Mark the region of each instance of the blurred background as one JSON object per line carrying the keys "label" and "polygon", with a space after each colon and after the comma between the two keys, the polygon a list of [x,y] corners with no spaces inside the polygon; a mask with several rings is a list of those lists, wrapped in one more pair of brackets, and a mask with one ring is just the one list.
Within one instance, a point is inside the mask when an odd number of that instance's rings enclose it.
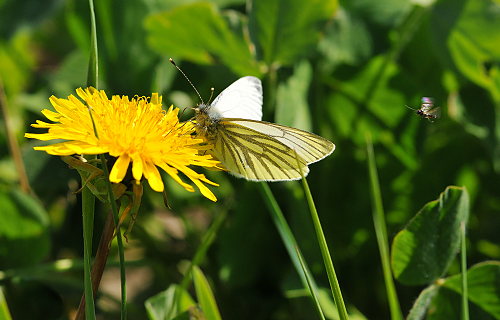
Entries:
{"label": "blurred background", "polygon": [[[492,0],[362,0],[342,1],[220,0],[216,1],[160,0],[113,1],[101,0],[95,2],[99,55],[99,87],[109,95],[150,95],[153,91],[162,94],[165,107],[189,108],[200,102],[184,78],[167,61],[173,57],[207,101],[213,86],[217,94],[242,75],[260,76],[264,85],[264,120],[309,130],[333,141],[337,148],[331,156],[311,166],[308,178],[333,257],[345,302],[371,320],[390,318],[373,226],[365,138],[368,133],[373,139],[390,240],[426,202],[436,199],[447,185],[466,186],[472,200],[468,234],[468,265],[500,257],[500,2]],[[68,319],[75,312],[83,289],[81,209],[78,174],[59,159],[31,149],[42,143],[25,139],[24,132],[39,132],[28,126],[43,117],[39,111],[50,106],[48,99],[51,95],[64,98],[86,84],[90,39],[89,2],[69,0],[1,0],[0,5],[0,80],[4,91],[0,123],[0,283],[13,319]],[[147,319],[144,301],[180,281],[187,262],[191,260],[212,221],[222,214],[224,220],[201,266],[209,280],[224,319],[317,319],[311,300],[295,293],[302,286],[264,203],[257,184],[237,179],[219,171],[205,173],[221,187],[211,188],[220,200],[213,204],[198,193],[188,193],[166,178],[170,209],[165,207],[161,196],[146,187],[142,206],[126,246],[129,307],[129,319]],[[300,182],[275,183],[271,186],[320,287],[329,288]],[[114,245],[96,302],[101,320],[119,318],[119,276]],[[442,108],[442,118],[430,122],[406,107],[419,108],[421,97],[433,97],[436,105]],[[405,314],[422,288],[396,285]],[[22,173],[16,165],[12,141],[18,142],[29,185],[21,185]],[[96,246],[108,208],[98,203],[94,241]],[[187,119],[192,115],[187,109],[182,118]],[[458,272],[458,262],[450,270]]]}

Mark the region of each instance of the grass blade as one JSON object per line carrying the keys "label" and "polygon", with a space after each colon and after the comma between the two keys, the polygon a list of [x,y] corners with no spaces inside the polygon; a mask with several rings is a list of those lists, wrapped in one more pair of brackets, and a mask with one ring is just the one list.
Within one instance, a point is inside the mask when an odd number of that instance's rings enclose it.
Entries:
{"label": "grass blade", "polygon": [[[92,240],[93,234],[93,229],[95,202],[95,197],[92,193],[89,188],[85,187],[82,191],[82,205],[84,249],[84,284],[85,306],[85,316],[87,320],[95,320],[95,307],[93,293],[91,271]],[[87,86],[93,86],[97,88],[98,67],[97,52],[97,38],[95,16],[93,0],[89,0],[91,28],[91,41],[87,79]],[[83,179],[81,184],[84,184]]]}
{"label": "grass blade", "polygon": [[207,320],[220,320],[222,319],[214,296],[209,284],[208,281],[199,267],[195,266],[193,269],[193,280],[195,287],[197,298],[201,308]]}
{"label": "grass blade", "polygon": [[467,256],[466,251],[466,227],[465,222],[462,222],[460,227],[461,231],[461,262],[462,284],[462,320],[469,320],[468,294],[467,268],[467,264],[466,260]]}
{"label": "grass blade", "polygon": [[372,199],[373,217],[374,227],[375,231],[380,255],[382,264],[383,273],[389,305],[391,317],[392,320],[398,320],[403,318],[401,310],[396,292],[391,270],[386,225],[379,182],[374,157],[373,146],[370,138],[367,134],[366,138],[368,162],[368,167],[370,182]]}
{"label": "grass blade", "polygon": [[267,205],[274,223],[282,239],[284,245],[300,278],[304,288],[308,288],[312,299],[315,304],[318,316],[322,319],[324,319],[324,315],[322,310],[316,303],[319,299],[319,292],[317,286],[303,257],[291,230],[268,184],[264,182],[259,184],[262,195]]}
{"label": "grass blade", "polygon": [[91,272],[92,243],[95,201],[95,197],[92,193],[89,188],[85,187],[82,191],[82,205],[84,249],[84,281],[85,303],[85,314],[87,320],[93,320],[96,318],[95,313],[95,308],[93,294]]}
{"label": "grass blade", "polygon": [[348,315],[342,295],[332,260],[319,218],[309,187],[305,178],[302,178],[302,183],[310,211],[319,246],[320,248],[328,277],[333,296],[338,310],[340,319],[344,320],[348,319]]}

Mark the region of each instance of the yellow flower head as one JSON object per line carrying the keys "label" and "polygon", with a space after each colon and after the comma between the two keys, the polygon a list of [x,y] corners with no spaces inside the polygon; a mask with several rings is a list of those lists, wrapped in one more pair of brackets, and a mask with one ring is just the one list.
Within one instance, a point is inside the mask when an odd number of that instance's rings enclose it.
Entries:
{"label": "yellow flower head", "polygon": [[[143,97],[130,99],[126,96],[114,96],[109,100],[104,91],[90,87],[84,90],[80,88],[75,91],[84,102],[72,95],[64,99],[53,96],[49,99],[56,112],[45,109],[41,111],[53,124],[37,120],[32,126],[38,128],[47,128],[49,132],[40,134],[26,133],[24,137],[45,140],[62,139],[66,141],[46,146],[35,147],[34,150],[43,150],[52,155],[97,154],[108,153],[117,159],[110,173],[110,181],[116,183],[122,182],[132,161],[132,176],[138,183],[144,175],[152,189],[160,193],[164,188],[157,166],[161,168],[188,191],[194,192],[193,186],[183,181],[179,175],[179,170],[195,184],[203,195],[212,201],[216,201],[216,197],[204,184],[218,185],[189,167],[193,165],[204,167],[216,167],[220,163],[207,154],[199,151],[206,149],[205,141],[192,135],[195,129],[191,122],[179,123],[178,116],[179,109],[171,107],[165,112],[161,106],[161,98],[157,93],[153,93],[151,99]],[[89,107],[92,113],[92,119],[89,113]]]}

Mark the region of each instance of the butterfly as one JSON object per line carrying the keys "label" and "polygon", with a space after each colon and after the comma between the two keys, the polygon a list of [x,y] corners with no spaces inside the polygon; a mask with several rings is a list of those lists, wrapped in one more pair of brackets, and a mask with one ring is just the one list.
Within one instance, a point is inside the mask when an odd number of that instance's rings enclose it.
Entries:
{"label": "butterfly", "polygon": [[324,158],[334,152],[335,146],[331,141],[306,131],[273,123],[262,121],[262,113],[263,95],[261,82],[257,77],[247,76],[239,79],[224,90],[209,104],[201,103],[195,110],[196,134],[205,138],[208,143],[214,147],[209,151],[232,175],[254,181],[278,181],[297,180],[308,174],[309,170],[308,165]]}
{"label": "butterfly", "polygon": [[416,109],[415,108],[407,107],[415,111],[417,115],[421,116],[423,118],[429,119],[432,123],[432,120],[439,118],[441,113],[441,108],[437,107],[434,106],[434,103],[432,98],[426,97],[422,97],[421,100],[421,104],[420,108]]}

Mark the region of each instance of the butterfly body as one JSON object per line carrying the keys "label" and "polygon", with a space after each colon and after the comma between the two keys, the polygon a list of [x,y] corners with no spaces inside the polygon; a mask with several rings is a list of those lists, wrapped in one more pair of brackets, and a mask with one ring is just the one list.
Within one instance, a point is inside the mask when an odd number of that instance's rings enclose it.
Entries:
{"label": "butterfly body", "polygon": [[332,153],[335,147],[333,143],[328,140],[314,134],[301,130],[268,122],[261,121],[262,115],[262,88],[260,80],[254,77],[242,77],[226,89],[210,104],[201,104],[196,110],[195,118],[197,134],[203,137],[213,146],[210,152],[220,161],[229,172],[238,177],[253,181],[278,181],[297,180],[309,172],[308,164],[318,161]]}

